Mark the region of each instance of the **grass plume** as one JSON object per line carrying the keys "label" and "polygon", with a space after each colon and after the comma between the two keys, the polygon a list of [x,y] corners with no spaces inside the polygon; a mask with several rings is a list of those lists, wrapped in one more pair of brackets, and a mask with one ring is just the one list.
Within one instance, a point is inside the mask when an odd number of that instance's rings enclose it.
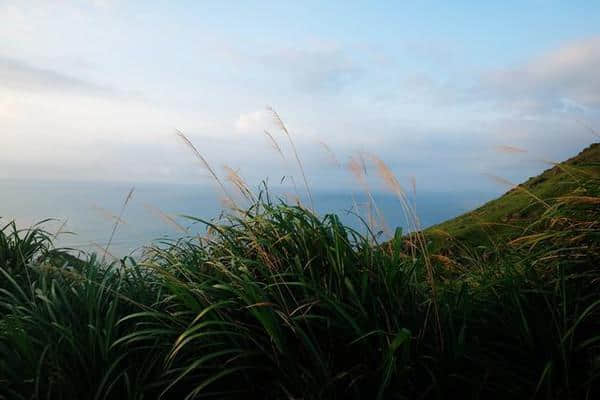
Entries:
{"label": "grass plume", "polygon": [[204,157],[197,149],[191,141],[185,134],[178,130],[176,130],[176,134],[183,142],[193,153],[200,162],[203,167],[209,172],[211,176],[218,185],[226,197],[231,203],[235,204],[221,180],[211,166]]}
{"label": "grass plume", "polygon": [[512,154],[527,153],[527,150],[525,149],[507,145],[498,145],[500,146],[496,146],[496,150],[500,152]]}
{"label": "grass plume", "polygon": [[312,209],[314,210],[314,203],[312,195],[304,169],[303,165],[301,161],[294,142],[291,135],[283,121],[277,112],[271,107],[267,107],[267,109],[273,116],[275,122],[280,128],[288,139],[289,142],[294,154],[294,156],[299,167],[302,176]]}
{"label": "grass plume", "polygon": [[181,233],[188,233],[188,229],[178,223],[174,217],[164,212],[156,207],[146,203],[144,206],[151,214],[161,219],[162,221],[171,226]]}
{"label": "grass plume", "polygon": [[121,207],[119,215],[116,219],[114,224],[108,241],[104,252],[103,253],[103,262],[104,260],[104,255],[109,254],[109,249],[111,245],[115,235],[120,222],[122,221],[122,218],[126,208],[133,196],[136,187],[132,187],[129,191]]}

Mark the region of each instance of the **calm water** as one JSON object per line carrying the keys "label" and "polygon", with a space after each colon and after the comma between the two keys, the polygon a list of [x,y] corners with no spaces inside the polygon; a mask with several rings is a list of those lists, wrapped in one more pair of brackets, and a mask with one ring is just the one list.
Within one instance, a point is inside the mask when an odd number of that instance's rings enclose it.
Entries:
{"label": "calm water", "polygon": [[[132,185],[121,183],[80,183],[60,182],[0,181],[0,214],[2,226],[14,218],[22,228],[47,218],[54,218],[58,220],[46,223],[45,227],[51,232],[56,232],[66,219],[63,230],[73,233],[58,235],[58,245],[87,250],[96,250],[105,246],[110,236],[115,220]],[[183,235],[174,225],[165,221],[165,214],[173,217],[178,223],[193,232],[202,231],[204,228],[183,216],[189,215],[205,219],[216,218],[222,209],[218,193],[211,187],[198,185],[156,184],[136,184],[134,194],[123,214],[123,223],[119,225],[109,252],[119,257],[130,254],[155,240],[167,238],[176,238]],[[417,210],[423,226],[429,226],[460,214],[474,208],[497,195],[497,193],[418,193],[416,198]],[[321,215],[328,212],[337,212],[344,222],[356,228],[361,228],[361,224],[357,217],[347,211],[353,208],[353,199],[359,206],[365,203],[365,197],[357,193],[318,191],[313,194],[317,211]],[[392,228],[406,225],[398,200],[392,195],[381,193],[374,196],[379,209],[385,217],[386,224]]]}

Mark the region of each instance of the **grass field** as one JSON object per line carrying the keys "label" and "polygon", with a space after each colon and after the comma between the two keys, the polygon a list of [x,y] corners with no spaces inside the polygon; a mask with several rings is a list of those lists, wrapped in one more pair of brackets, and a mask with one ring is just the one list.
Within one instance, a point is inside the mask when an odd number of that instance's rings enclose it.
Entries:
{"label": "grass field", "polygon": [[246,193],[253,205],[233,211],[219,223],[210,223],[207,237],[188,237],[148,249],[143,258],[108,262],[94,255],[75,255],[53,247],[53,236],[38,227],[19,231],[13,223],[0,227],[0,399],[123,399],[242,398],[291,399],[399,399],[484,398],[596,399],[600,394],[600,145],[593,145],[576,157],[558,165],[477,210],[427,230],[404,235],[398,230],[391,240],[379,243],[377,235],[360,233],[344,226],[336,215],[317,216],[308,208],[271,199],[265,189],[259,194]]}

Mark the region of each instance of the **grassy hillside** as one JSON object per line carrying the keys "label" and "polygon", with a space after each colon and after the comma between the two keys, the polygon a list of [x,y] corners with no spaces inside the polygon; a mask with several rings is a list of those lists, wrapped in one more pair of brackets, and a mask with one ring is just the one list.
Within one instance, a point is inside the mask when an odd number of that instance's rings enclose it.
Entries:
{"label": "grassy hillside", "polygon": [[210,229],[206,237],[188,237],[149,249],[141,260],[126,258],[109,263],[92,254],[73,255],[53,246],[53,237],[38,227],[19,231],[12,222],[0,228],[0,399],[194,399],[198,398],[317,399],[492,399],[594,399],[600,397],[600,253],[598,145],[475,211],[420,234],[398,235],[384,245],[376,245],[376,237],[362,234],[342,224],[336,215],[317,216],[306,208],[276,202],[265,195],[246,194],[255,201],[249,209],[233,211],[220,222],[204,222]]}
{"label": "grassy hillside", "polygon": [[503,246],[518,238],[528,235],[532,235],[541,230],[546,230],[545,226],[539,226],[541,221],[557,223],[562,218],[562,224],[567,219],[573,222],[578,220],[587,221],[600,219],[600,203],[598,199],[600,192],[600,144],[596,143],[583,150],[580,154],[555,166],[515,187],[499,198],[489,202],[477,209],[428,229],[427,233],[434,239],[437,248],[448,249],[457,241],[467,243],[471,246]]}

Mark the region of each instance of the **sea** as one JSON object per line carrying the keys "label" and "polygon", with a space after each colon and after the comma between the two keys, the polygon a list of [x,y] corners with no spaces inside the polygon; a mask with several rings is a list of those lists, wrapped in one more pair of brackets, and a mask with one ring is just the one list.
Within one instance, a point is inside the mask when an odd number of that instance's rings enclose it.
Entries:
{"label": "sea", "polygon": [[[54,237],[56,246],[87,252],[107,253],[116,258],[127,256],[139,257],[147,246],[160,245],[182,238],[205,232],[206,227],[200,220],[217,222],[231,212],[221,193],[215,187],[198,184],[95,182],[76,182],[13,180],[0,180],[0,230],[14,220],[20,230],[39,224]],[[366,194],[356,190],[337,189],[333,190],[313,190],[312,195],[315,212],[321,217],[329,213],[336,213],[343,222],[355,229],[364,233],[371,220],[376,219],[376,230],[382,240],[400,226],[405,232],[410,228],[400,200],[394,195],[386,192],[372,193],[374,205],[369,202]],[[408,195],[411,208],[415,208],[421,228],[428,227],[471,210],[498,196],[499,192],[417,192]],[[298,199],[285,188],[270,188],[270,197],[273,201],[286,200],[292,203]],[[306,195],[300,194],[301,202],[306,207],[311,207]],[[237,198],[238,207],[244,208],[244,200]]]}

